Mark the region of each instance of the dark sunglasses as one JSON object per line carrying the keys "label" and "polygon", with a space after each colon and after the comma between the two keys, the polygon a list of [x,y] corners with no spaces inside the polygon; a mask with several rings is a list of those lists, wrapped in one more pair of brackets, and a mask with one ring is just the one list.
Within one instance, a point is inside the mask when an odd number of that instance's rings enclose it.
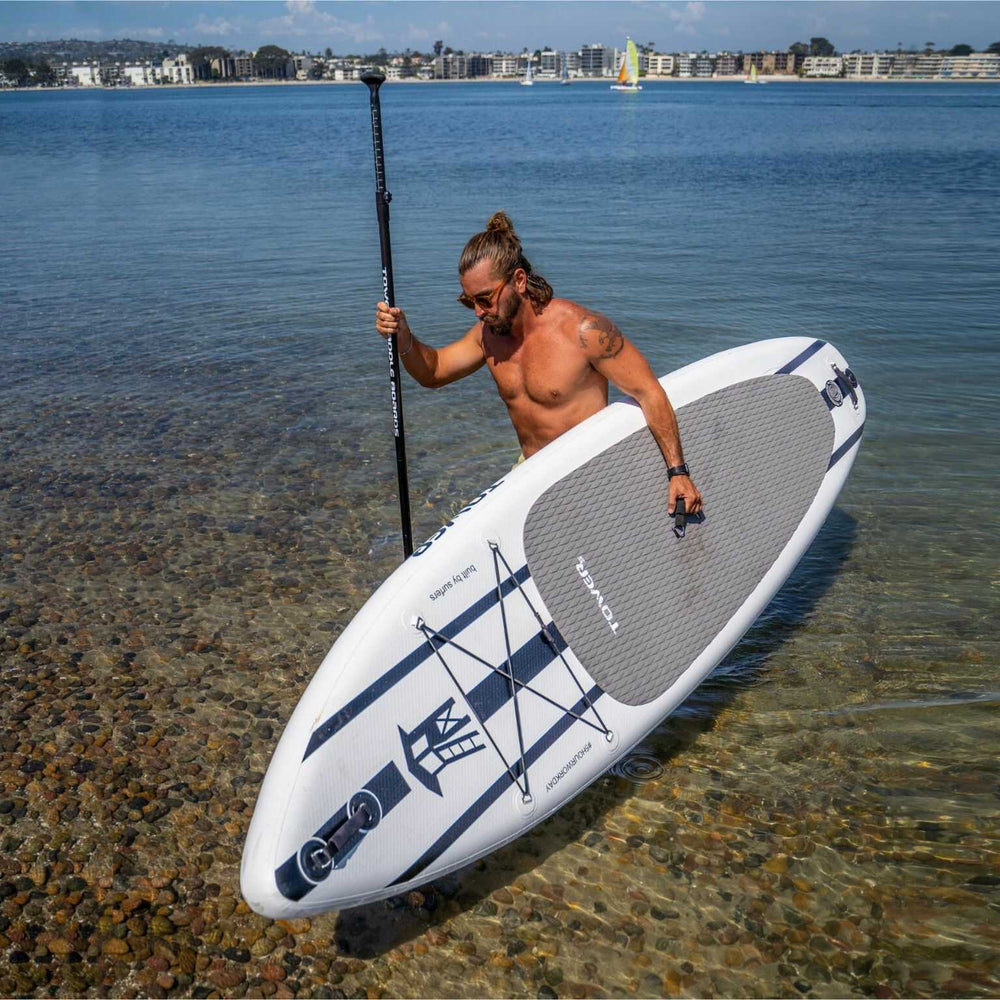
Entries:
{"label": "dark sunglasses", "polygon": [[495,300],[498,299],[499,295],[512,278],[508,277],[489,293],[483,293],[473,296],[464,293],[457,297],[457,301],[466,308],[473,309],[478,307],[484,310],[488,310],[492,308]]}

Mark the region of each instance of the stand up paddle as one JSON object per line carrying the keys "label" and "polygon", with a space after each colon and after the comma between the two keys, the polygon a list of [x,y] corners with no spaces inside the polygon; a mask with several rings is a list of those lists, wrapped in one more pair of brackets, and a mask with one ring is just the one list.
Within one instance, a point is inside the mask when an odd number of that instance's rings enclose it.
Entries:
{"label": "stand up paddle", "polygon": [[[383,298],[388,307],[394,307],[394,297],[389,222],[389,206],[391,195],[386,187],[379,90],[386,77],[377,71],[364,74],[361,79],[369,87],[375,167],[375,197],[381,252]],[[405,445],[398,349],[396,334],[392,333],[387,339],[391,405],[394,433],[404,558],[408,558],[413,550]]]}

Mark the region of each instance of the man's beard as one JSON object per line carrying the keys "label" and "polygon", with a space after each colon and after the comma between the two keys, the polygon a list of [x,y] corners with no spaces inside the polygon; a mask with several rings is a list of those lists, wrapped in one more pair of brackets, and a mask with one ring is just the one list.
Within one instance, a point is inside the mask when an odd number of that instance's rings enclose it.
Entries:
{"label": "man's beard", "polygon": [[500,303],[500,309],[495,318],[484,318],[482,323],[489,328],[490,332],[499,337],[507,337],[511,335],[513,322],[520,308],[521,302],[521,296],[513,289],[506,303]]}

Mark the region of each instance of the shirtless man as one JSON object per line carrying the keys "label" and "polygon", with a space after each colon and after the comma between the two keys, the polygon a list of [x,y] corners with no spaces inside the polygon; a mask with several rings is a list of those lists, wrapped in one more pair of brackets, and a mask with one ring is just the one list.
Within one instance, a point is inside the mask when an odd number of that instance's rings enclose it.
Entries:
{"label": "shirtless man", "polygon": [[533,273],[509,218],[501,211],[491,217],[485,230],[469,239],[460,259],[461,304],[475,311],[477,322],[463,337],[439,350],[423,343],[410,330],[403,310],[378,302],[375,328],[384,338],[395,332],[400,357],[409,374],[424,387],[437,388],[470,374],[487,364],[506,407],[526,458],[608,404],[608,381],[638,402],[666,463],[669,479],[669,513],[673,515],[677,499],[684,498],[686,514],[698,513],[703,501],[687,471],[674,410],[644,357],[608,318],[568,300],[555,298],[545,278]]}

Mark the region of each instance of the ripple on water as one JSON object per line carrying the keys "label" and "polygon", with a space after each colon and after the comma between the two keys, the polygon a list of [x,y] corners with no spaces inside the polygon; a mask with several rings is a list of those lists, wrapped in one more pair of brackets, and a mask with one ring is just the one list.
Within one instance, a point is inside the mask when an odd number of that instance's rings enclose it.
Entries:
{"label": "ripple on water", "polygon": [[664,774],[664,766],[658,758],[654,748],[646,744],[640,744],[636,746],[610,768],[608,773],[639,784],[656,781]]}

